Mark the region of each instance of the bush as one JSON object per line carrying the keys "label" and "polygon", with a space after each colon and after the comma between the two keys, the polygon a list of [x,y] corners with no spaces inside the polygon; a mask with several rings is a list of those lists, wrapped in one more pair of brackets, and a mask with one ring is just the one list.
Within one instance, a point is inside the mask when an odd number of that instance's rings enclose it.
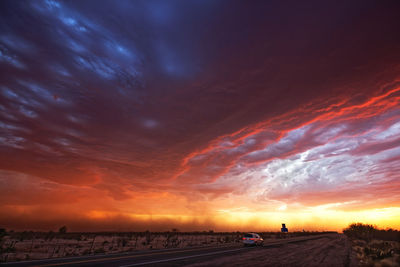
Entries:
{"label": "bush", "polygon": [[0,228],[0,237],[4,236],[8,233],[7,232],[5,228]]}
{"label": "bush", "polygon": [[354,224],[350,224],[347,228],[343,230],[343,233],[347,236],[353,238],[369,241],[373,238],[374,234],[377,230],[375,226],[367,224],[357,223],[352,223]]}
{"label": "bush", "polygon": [[393,266],[391,265],[387,265],[388,262],[393,263],[399,259],[400,249],[398,241],[400,232],[392,229],[382,230],[377,229],[375,226],[359,223],[352,223],[342,232],[349,237],[352,238],[353,248],[356,252],[362,266]]}
{"label": "bush", "polygon": [[357,223],[353,223],[343,230],[343,233],[347,236],[351,238],[363,240],[368,242],[372,240],[373,239],[391,241],[395,241],[399,242],[400,240],[400,232],[392,229],[382,230],[377,229],[376,226],[371,225],[367,224]]}
{"label": "bush", "polygon": [[66,234],[67,232],[67,227],[65,226],[61,226],[63,227],[59,228],[59,234]]}

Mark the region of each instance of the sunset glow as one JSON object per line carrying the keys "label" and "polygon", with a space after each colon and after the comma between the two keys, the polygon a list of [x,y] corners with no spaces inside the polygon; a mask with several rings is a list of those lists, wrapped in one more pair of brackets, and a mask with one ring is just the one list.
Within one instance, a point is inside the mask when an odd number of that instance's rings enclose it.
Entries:
{"label": "sunset glow", "polygon": [[185,231],[278,231],[284,222],[290,230],[341,230],[353,221],[374,224],[381,228],[400,229],[400,52],[399,17],[400,5],[398,1],[367,1],[362,4],[316,1],[309,6],[295,1],[291,7],[277,1],[243,2],[221,1],[0,1],[0,18],[0,227],[18,230],[54,230],[63,225],[74,231],[152,231],[177,229]]}

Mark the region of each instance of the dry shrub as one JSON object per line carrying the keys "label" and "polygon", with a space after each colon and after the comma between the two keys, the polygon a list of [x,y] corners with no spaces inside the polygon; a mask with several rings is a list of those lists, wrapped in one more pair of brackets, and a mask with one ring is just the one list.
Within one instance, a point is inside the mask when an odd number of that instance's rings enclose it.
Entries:
{"label": "dry shrub", "polygon": [[351,238],[353,246],[353,249],[357,254],[361,266],[400,266],[400,252],[399,231],[390,229],[386,230],[380,230],[371,225],[359,223],[354,223],[342,231],[344,234]]}
{"label": "dry shrub", "polygon": [[353,223],[343,230],[343,233],[347,236],[354,239],[359,239],[367,241],[367,242],[372,240],[373,239],[389,241],[393,241],[400,242],[400,231],[395,230],[391,229],[384,230],[382,229],[377,229],[377,227],[373,225],[358,223]]}

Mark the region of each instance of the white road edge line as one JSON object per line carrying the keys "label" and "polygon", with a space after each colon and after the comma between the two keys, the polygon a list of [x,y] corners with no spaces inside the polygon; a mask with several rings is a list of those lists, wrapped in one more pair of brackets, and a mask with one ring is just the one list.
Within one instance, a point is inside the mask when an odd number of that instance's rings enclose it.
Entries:
{"label": "white road edge line", "polygon": [[191,258],[206,256],[211,255],[220,254],[237,251],[245,249],[246,248],[238,248],[240,249],[229,250],[213,252],[201,254],[194,255],[188,256],[179,257],[161,260],[151,261],[149,262],[135,263],[136,264],[122,265],[118,267],[127,267],[145,265],[159,263],[171,261],[180,260]]}

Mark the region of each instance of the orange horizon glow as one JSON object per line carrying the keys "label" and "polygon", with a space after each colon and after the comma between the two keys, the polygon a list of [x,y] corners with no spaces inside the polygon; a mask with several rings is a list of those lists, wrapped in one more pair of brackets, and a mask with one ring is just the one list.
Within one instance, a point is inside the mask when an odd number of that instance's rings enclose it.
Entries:
{"label": "orange horizon glow", "polygon": [[[12,207],[15,213],[9,218],[2,218],[3,223],[20,217],[20,223],[6,229],[11,230],[37,230],[41,231],[56,230],[65,224],[69,231],[75,232],[84,231],[92,232],[105,231],[170,231],[175,228],[181,231],[207,231],[211,230],[218,232],[255,231],[259,232],[280,231],[281,224],[285,223],[290,232],[301,231],[335,231],[340,232],[352,223],[372,224],[379,229],[387,229],[400,230],[400,224],[398,219],[400,215],[400,207],[379,208],[355,211],[340,211],[326,206],[336,206],[333,204],[307,208],[302,211],[291,211],[281,207],[274,211],[243,211],[239,209],[227,210],[219,210],[208,215],[168,214],[147,214],[125,213],[94,210],[85,213],[72,211],[70,216],[65,216],[65,211],[62,215],[44,216],[39,221],[35,215],[38,211],[19,207]],[[36,222],[43,226],[32,227]]]}

